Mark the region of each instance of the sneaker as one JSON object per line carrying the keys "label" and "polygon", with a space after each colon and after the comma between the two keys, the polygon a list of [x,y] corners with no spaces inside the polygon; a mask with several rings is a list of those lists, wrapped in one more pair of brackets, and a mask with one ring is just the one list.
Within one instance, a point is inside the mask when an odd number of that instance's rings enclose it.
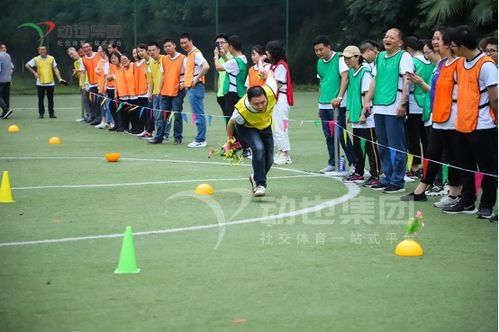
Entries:
{"label": "sneaker", "polygon": [[322,175],[323,174],[330,172],[333,172],[335,169],[335,167],[330,165],[327,165],[327,166],[319,171]]}
{"label": "sneaker", "polygon": [[3,115],[2,113],[2,118],[5,119],[9,118],[13,111],[12,109],[8,109],[7,112],[6,111]]}
{"label": "sneaker", "polygon": [[39,114],[39,119],[43,119],[44,117],[44,115],[43,114]]}
{"label": "sneaker", "polygon": [[494,214],[491,208],[482,208],[484,207],[480,208],[479,209],[477,213],[477,218],[480,219],[489,219],[493,218]]}
{"label": "sneaker", "polygon": [[430,189],[425,191],[426,195],[431,196],[441,196],[445,195],[445,190],[443,186],[434,186]]}
{"label": "sneaker", "polygon": [[427,197],[425,193],[424,192],[420,194],[415,194],[415,192],[413,192],[407,195],[399,197],[401,201],[427,201]]}
{"label": "sneaker", "polygon": [[376,184],[372,184],[370,188],[373,190],[378,191],[383,190],[387,188],[387,185],[381,183],[381,181],[380,181]]}
{"label": "sneaker", "polygon": [[417,179],[421,177],[422,175],[422,169],[417,169],[419,170],[413,171],[411,170],[406,173],[406,176],[413,179]]}
{"label": "sneaker", "polygon": [[147,140],[148,144],[161,144],[162,142],[162,141],[154,139],[154,138],[150,139]]}
{"label": "sneaker", "polygon": [[264,186],[260,185],[259,185],[255,188],[254,195],[256,197],[260,197],[265,196],[266,188]]}
{"label": "sneaker", "polygon": [[355,173],[352,174],[342,180],[345,183],[363,183],[364,181],[364,177]]}
{"label": "sneaker", "polygon": [[405,190],[405,188],[404,187],[400,187],[389,184],[383,191],[383,193],[387,194],[391,194],[400,192],[404,192]]}
{"label": "sneaker", "polygon": [[250,181],[252,188],[252,190],[254,193],[257,186],[255,181],[254,180],[254,176],[252,173],[249,177],[249,181]]}
{"label": "sneaker", "polygon": [[151,133],[150,135],[147,131],[144,131],[140,133],[136,135],[136,136],[140,138],[145,137],[151,137]]}
{"label": "sneaker", "polygon": [[474,203],[473,203],[469,205],[465,205],[463,202],[459,201],[459,202],[452,206],[441,209],[443,210],[441,211],[447,214],[474,214],[478,211],[475,207]]}
{"label": "sneaker", "polygon": [[410,183],[415,182],[415,179],[412,178],[407,176],[407,175],[404,176],[404,180],[406,183]]}
{"label": "sneaker", "polygon": [[76,119],[75,122],[85,122],[85,119],[83,118],[78,118],[80,119]]}
{"label": "sneaker", "polygon": [[101,123],[95,126],[95,128],[100,129],[104,129],[106,128],[106,124],[102,122]]}
{"label": "sneaker", "polygon": [[438,202],[434,202],[433,205],[438,208],[445,208],[450,207],[458,203],[459,201],[459,197],[443,196]]}
{"label": "sneaker", "polygon": [[174,140],[173,144],[175,145],[179,145],[182,144],[182,140]]}
{"label": "sneaker", "polygon": [[278,158],[274,159],[274,165],[282,165],[286,164],[286,157],[282,155],[281,154]]}
{"label": "sneaker", "polygon": [[57,118],[55,114],[51,114],[50,113],[49,118],[53,118],[53,119]]}
{"label": "sneaker", "polygon": [[109,129],[113,129],[115,126],[115,124],[114,123],[110,123],[109,125]]}
{"label": "sneaker", "polygon": [[364,187],[370,187],[375,184],[379,183],[379,179],[376,177],[370,176],[363,184]]}
{"label": "sneaker", "polygon": [[251,158],[252,154],[252,152],[250,148],[245,148],[244,150],[243,148],[242,157],[245,158]]}
{"label": "sneaker", "polygon": [[206,141],[200,142],[192,141],[194,142],[189,143],[187,146],[191,148],[202,148],[207,146],[207,142]]}
{"label": "sneaker", "polygon": [[143,140],[147,140],[151,138],[152,138],[152,136],[149,132],[145,132],[145,134],[141,136],[138,136],[142,134],[137,135],[138,138]]}

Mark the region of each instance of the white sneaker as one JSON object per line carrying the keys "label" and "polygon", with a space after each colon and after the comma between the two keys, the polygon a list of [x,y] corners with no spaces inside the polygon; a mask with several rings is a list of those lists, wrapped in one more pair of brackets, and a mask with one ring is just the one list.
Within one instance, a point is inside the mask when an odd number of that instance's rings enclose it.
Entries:
{"label": "white sneaker", "polygon": [[113,129],[115,126],[115,124],[114,123],[110,123],[109,125],[109,129]]}
{"label": "white sneaker", "polygon": [[206,141],[200,142],[192,141],[194,142],[189,143],[187,146],[191,148],[202,148],[207,146],[207,142]]}
{"label": "white sneaker", "polygon": [[266,188],[264,186],[260,185],[259,185],[255,188],[254,195],[256,197],[260,197],[265,196]]}
{"label": "white sneaker", "polygon": [[140,138],[141,137],[143,137],[147,134],[149,133],[147,131],[143,131],[142,133],[135,135]]}
{"label": "white sneaker", "polygon": [[286,157],[282,155],[281,155],[276,159],[275,159],[273,163],[276,165],[282,165],[286,164]]}
{"label": "white sneaker", "polygon": [[105,129],[107,125],[106,123],[102,122],[101,123],[93,127],[100,129]]}
{"label": "white sneaker", "polygon": [[292,161],[290,157],[288,155],[287,157],[283,157],[283,158],[285,162],[285,164],[292,164]]}
{"label": "white sneaker", "polygon": [[328,172],[332,172],[335,171],[335,167],[330,165],[327,165],[327,166],[319,171],[319,172],[323,174]]}
{"label": "white sneaker", "polygon": [[437,202],[433,203],[434,206],[438,208],[443,208],[450,207],[454,205],[459,202],[459,197],[453,198],[452,198],[448,196],[444,196]]}

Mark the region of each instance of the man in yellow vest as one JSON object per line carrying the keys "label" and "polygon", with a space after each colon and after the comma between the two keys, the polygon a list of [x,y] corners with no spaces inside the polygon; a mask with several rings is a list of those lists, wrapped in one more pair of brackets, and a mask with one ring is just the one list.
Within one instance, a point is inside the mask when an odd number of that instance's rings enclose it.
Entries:
{"label": "man in yellow vest", "polygon": [[38,92],[38,96],[39,118],[43,118],[45,111],[44,102],[45,94],[47,94],[49,114],[50,118],[55,118],[53,97],[54,93],[54,72],[61,85],[67,85],[66,81],[62,79],[55,60],[52,56],[49,55],[45,46],[40,46],[38,49],[39,55],[30,60],[25,66],[27,70],[31,72],[36,79],[36,83]]}
{"label": "man in yellow vest", "polygon": [[272,129],[272,113],[277,100],[277,83],[274,76],[274,72],[269,70],[267,73],[266,86],[255,86],[248,89],[247,94],[240,99],[236,104],[232,115],[227,124],[227,129],[228,143],[225,144],[224,149],[232,149],[231,141],[235,141],[235,131],[237,131],[239,137],[247,143],[252,151],[252,160],[253,174],[249,178],[252,188],[254,197],[265,196],[267,184],[267,175],[273,163],[273,149],[274,143]]}
{"label": "man in yellow vest", "polygon": [[70,47],[66,50],[68,55],[73,61],[73,69],[72,76],[76,78],[78,81],[81,98],[81,117],[75,121],[79,122],[83,122],[85,117],[85,107],[84,96],[82,92],[85,82],[85,73],[80,70],[81,64],[81,59],[77,51],[74,47]]}

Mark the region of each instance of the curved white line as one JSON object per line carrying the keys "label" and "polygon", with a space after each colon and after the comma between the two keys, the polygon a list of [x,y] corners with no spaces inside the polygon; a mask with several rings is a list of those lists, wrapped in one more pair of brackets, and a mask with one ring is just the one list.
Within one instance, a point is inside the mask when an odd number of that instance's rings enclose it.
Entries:
{"label": "curved white line", "polygon": [[[152,231],[134,232],[134,236],[143,236],[160,234],[175,233],[202,230],[226,226],[254,223],[260,221],[269,221],[282,218],[292,217],[315,212],[346,202],[357,196],[360,192],[360,188],[356,185],[352,183],[343,183],[340,179],[321,175],[316,175],[324,177],[331,178],[345,185],[349,192],[339,197],[321,203],[314,206],[294,211],[269,216],[245,219],[222,223],[176,228],[170,228]],[[40,240],[10,242],[0,243],[0,247],[7,247],[29,245],[57,243],[77,241],[113,238],[119,238],[124,237],[122,233],[111,234],[87,236]],[[304,174],[311,174],[304,171],[286,168],[275,168],[279,169]],[[64,159],[64,157],[33,157],[32,159]],[[182,161],[175,162],[194,163],[205,163],[214,164],[211,162]],[[66,159],[87,159],[95,157],[70,157]],[[28,157],[14,157],[10,159],[31,159]],[[131,160],[144,160],[137,158],[128,158]],[[9,159],[9,157],[0,157],[0,159]],[[218,164],[227,165],[226,163],[216,163]],[[160,161],[168,161],[166,160],[157,160]],[[153,161],[148,159],[146,161]]]}

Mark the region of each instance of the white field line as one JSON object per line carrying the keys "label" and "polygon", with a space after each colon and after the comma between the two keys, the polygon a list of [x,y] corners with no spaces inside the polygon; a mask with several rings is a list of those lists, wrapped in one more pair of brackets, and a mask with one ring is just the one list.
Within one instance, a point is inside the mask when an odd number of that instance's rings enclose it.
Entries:
{"label": "white field line", "polygon": [[[361,192],[357,185],[351,183],[343,184],[347,187],[348,192],[340,197],[329,200],[308,208],[292,211],[275,215],[253,218],[239,220],[222,223],[186,227],[174,228],[169,228],[151,231],[135,232],[133,236],[144,236],[162,234],[187,232],[192,231],[203,230],[220,227],[245,224],[267,221],[283,218],[298,216],[319,211],[340,204],[344,203],[354,198]],[[114,238],[119,238],[123,237],[123,233],[110,234],[52,239],[25,241],[10,242],[0,243],[0,247],[6,247],[69,242],[77,241],[101,239]],[[101,159],[98,157],[0,157],[0,159],[90,159]],[[128,158],[130,160],[135,160],[192,163],[209,164],[213,164],[216,162],[202,162],[192,161],[152,159]],[[300,170],[279,167],[278,169],[298,173],[310,175],[311,174]],[[341,183],[343,183],[337,178],[331,178]],[[225,163],[217,163],[215,164],[228,165]],[[317,176],[327,177],[328,176],[318,175]]]}

